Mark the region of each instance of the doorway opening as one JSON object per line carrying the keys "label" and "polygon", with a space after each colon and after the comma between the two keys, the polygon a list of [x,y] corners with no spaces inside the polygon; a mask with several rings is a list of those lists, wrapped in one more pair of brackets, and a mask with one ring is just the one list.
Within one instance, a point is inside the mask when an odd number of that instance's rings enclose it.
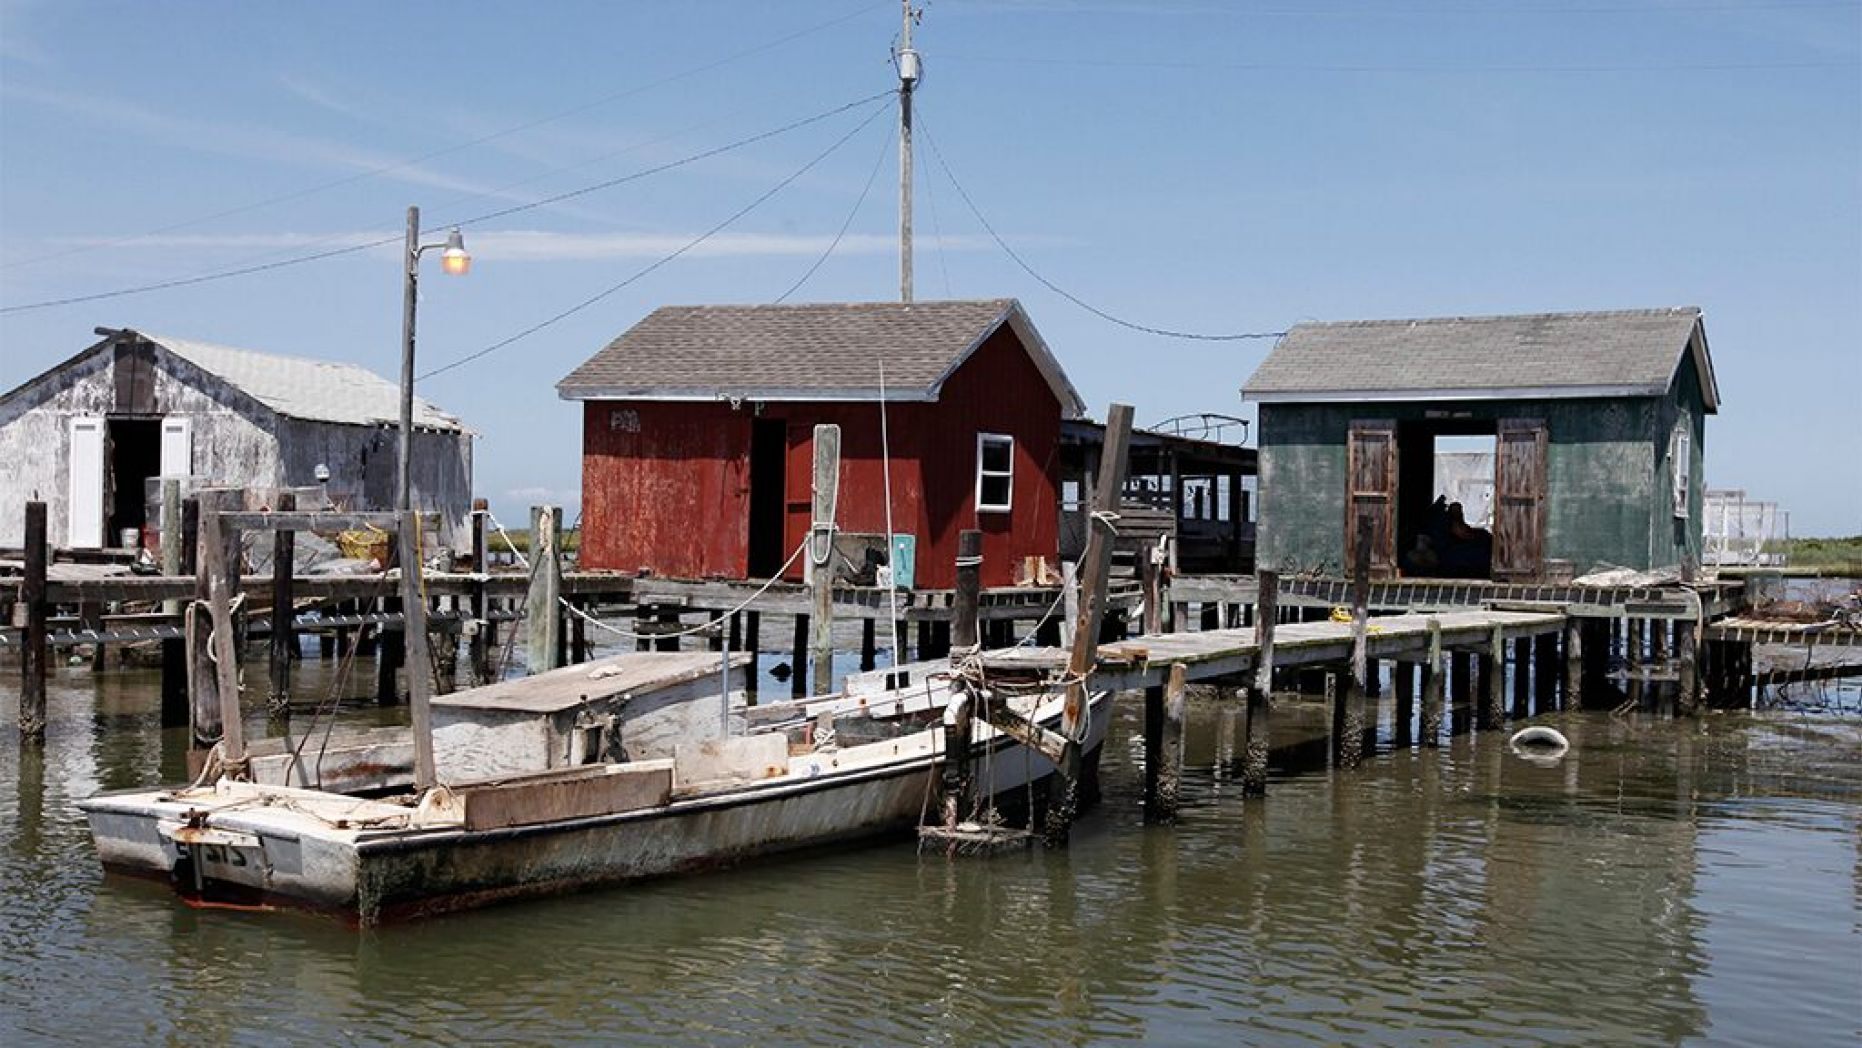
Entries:
{"label": "doorway opening", "polygon": [[1408,577],[1486,579],[1493,578],[1494,552],[1493,530],[1498,426],[1494,421],[1433,419],[1403,424],[1399,434],[1399,475],[1397,499],[1399,570]]}
{"label": "doorway opening", "polygon": [[107,422],[108,516],[104,539],[107,544],[119,545],[125,533],[133,531],[136,537],[133,545],[140,546],[143,529],[149,523],[147,515],[147,481],[161,474],[161,422],[157,419],[109,418]]}
{"label": "doorway opening", "polygon": [[747,576],[753,578],[770,578],[780,570],[788,552],[785,548],[787,425],[785,420],[754,418],[752,422],[749,470],[750,480],[747,547],[748,551]]}

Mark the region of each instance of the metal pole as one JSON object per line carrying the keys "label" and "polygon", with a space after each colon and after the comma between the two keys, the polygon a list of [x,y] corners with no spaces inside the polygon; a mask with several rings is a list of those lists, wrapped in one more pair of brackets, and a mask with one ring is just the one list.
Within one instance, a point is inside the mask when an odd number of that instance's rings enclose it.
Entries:
{"label": "metal pole", "polygon": [[411,468],[416,315],[419,247],[419,208],[411,205],[407,212],[407,224],[404,257],[404,301],[399,452],[397,470],[396,509],[404,512],[411,509]]}
{"label": "metal pole", "polygon": [[908,303],[913,301],[912,193],[913,173],[912,120],[912,96],[918,76],[917,54],[912,48],[911,34],[913,19],[911,0],[902,0],[902,20],[901,45],[898,58],[900,77],[899,95],[900,117],[900,200],[899,223],[900,247],[900,301]]}

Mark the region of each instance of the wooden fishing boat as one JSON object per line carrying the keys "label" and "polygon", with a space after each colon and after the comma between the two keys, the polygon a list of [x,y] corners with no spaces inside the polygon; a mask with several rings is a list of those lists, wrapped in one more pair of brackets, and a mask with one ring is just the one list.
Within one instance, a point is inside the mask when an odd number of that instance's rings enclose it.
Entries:
{"label": "wooden fishing boat", "polygon": [[[968,726],[968,749],[947,746],[945,723],[959,689],[936,675],[890,691],[747,706],[740,686],[747,660],[708,653],[633,653],[434,699],[432,736],[439,786],[411,792],[412,742],[377,733],[352,739],[303,740],[293,749],[249,756],[241,776],[175,788],[106,793],[81,802],[106,871],[167,880],[191,900],[323,909],[364,924],[737,863],[752,857],[817,845],[911,832],[933,807],[947,760],[961,759],[978,798],[1024,797],[1056,776],[1050,757],[983,721]],[[1059,690],[994,697],[1049,733],[1060,728],[1066,699]],[[1090,774],[1107,731],[1109,696],[1088,695],[1077,738],[1084,776]]]}

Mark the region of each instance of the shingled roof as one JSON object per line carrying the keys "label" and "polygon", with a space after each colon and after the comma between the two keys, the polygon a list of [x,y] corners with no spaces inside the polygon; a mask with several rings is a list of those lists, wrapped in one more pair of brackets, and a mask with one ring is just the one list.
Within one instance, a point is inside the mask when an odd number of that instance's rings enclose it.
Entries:
{"label": "shingled roof", "polygon": [[1708,412],[1717,410],[1718,396],[1698,306],[1646,310],[1299,324],[1290,330],[1243,386],[1243,398],[1263,403],[1655,396],[1666,394],[1686,353],[1694,353]]}
{"label": "shingled roof", "polygon": [[733,398],[772,401],[878,401],[883,360],[887,401],[935,401],[948,377],[1003,325],[1010,327],[1059,400],[1066,418],[1083,414],[1084,403],[1015,299],[740,306],[668,306],[656,310],[602,349],[558,384],[559,395],[568,400],[706,400]]}

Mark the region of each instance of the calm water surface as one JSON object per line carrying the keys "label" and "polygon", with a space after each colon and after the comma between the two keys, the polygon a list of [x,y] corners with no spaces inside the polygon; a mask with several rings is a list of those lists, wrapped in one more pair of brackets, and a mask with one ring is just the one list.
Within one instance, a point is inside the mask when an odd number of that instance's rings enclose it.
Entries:
{"label": "calm water surface", "polygon": [[[1238,727],[1232,707],[1193,702],[1186,811],[1176,827],[1145,827],[1139,815],[1135,702],[1123,703],[1104,762],[1105,802],[1080,822],[1070,851],[951,861],[894,843],[362,932],[305,915],[191,911],[158,887],[103,880],[74,801],[96,790],[176,780],[185,739],[157,727],[155,677],[143,671],[58,671],[44,757],[18,753],[10,678],[0,706],[0,1043],[374,1043],[413,1039],[479,1043],[1052,1044],[1856,1044],[1862,1037],[1862,715],[1804,710],[1685,723],[1584,714],[1554,719],[1575,741],[1574,755],[1548,769],[1508,756],[1496,736],[1459,739],[1437,752],[1385,752],[1350,774],[1300,764],[1323,722],[1316,707],[1288,699],[1275,712],[1282,752],[1268,799],[1242,802],[1231,776]],[[306,662],[304,693],[323,687],[318,663]]]}

